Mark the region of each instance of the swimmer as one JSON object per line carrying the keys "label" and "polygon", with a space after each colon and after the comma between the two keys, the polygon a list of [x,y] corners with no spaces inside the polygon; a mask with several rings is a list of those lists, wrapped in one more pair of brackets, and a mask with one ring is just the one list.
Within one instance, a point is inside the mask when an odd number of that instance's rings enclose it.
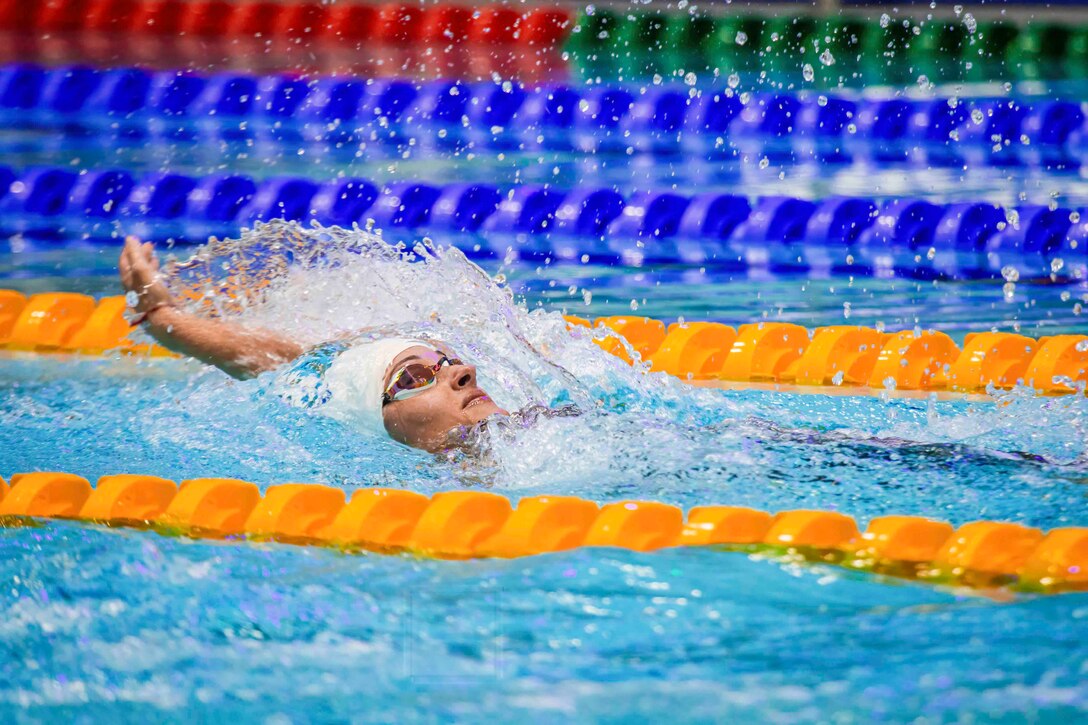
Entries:
{"label": "swimmer", "polygon": [[[385,434],[406,445],[435,453],[449,446],[451,431],[472,427],[494,415],[508,416],[477,384],[476,367],[465,362],[444,344],[401,338],[363,342],[342,353],[328,371],[333,395],[362,403],[346,417],[376,433]],[[229,321],[208,319],[180,310],[159,274],[159,262],[152,245],[129,237],[118,261],[123,288],[136,296],[134,325],[140,325],[165,348],[214,366],[239,379],[250,378],[281,367],[307,353],[302,345],[271,331],[247,328]]]}

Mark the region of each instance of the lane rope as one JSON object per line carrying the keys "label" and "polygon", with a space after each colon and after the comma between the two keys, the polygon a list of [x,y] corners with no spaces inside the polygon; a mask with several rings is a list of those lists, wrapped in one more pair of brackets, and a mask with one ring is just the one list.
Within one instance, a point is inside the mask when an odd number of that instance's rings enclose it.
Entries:
{"label": "lane rope", "polygon": [[915,516],[883,516],[872,520],[863,532],[852,517],[836,511],[794,510],[774,514],[745,507],[697,506],[685,513],[676,506],[650,501],[622,501],[603,505],[573,496],[534,496],[521,499],[515,507],[507,497],[483,491],[449,491],[427,496],[399,488],[361,488],[348,498],[344,490],[323,485],[291,483],[269,486],[262,496],[257,484],[236,479],[208,478],[175,482],[158,477],[128,474],[103,476],[94,488],[83,477],[58,471],[13,475],[10,488],[0,478],[0,521],[12,527],[37,518],[70,519],[119,527],[150,527],[161,533],[214,539],[246,539],[389,553],[402,552],[443,559],[514,558],[587,547],[615,547],[646,552],[672,547],[713,546],[767,556],[822,563],[940,584],[990,588],[1000,586],[1029,591],[1055,592],[1088,589],[1088,527],[1058,528],[1047,533],[1021,524],[979,521],[959,526]]}
{"label": "lane rope", "polygon": [[730,141],[749,139],[808,142],[807,155],[834,165],[852,150],[871,150],[876,163],[904,161],[926,149],[924,162],[950,168],[963,165],[962,152],[998,165],[1036,165],[1060,170],[1080,166],[1071,153],[1081,149],[1088,117],[1079,101],[1023,97],[992,98],[877,96],[847,92],[814,93],[805,91],[743,92],[719,81],[694,87],[675,83],[524,84],[513,81],[408,80],[399,78],[335,77],[302,78],[286,74],[258,75],[227,71],[209,74],[172,70],[150,71],[132,67],[100,70],[81,65],[50,68],[26,63],[0,66],[0,110],[18,119],[121,128],[140,122],[140,135],[156,133],[146,122],[154,118],[166,138],[260,138],[268,142],[296,143],[300,138],[337,144],[353,136],[361,140],[414,136],[455,150],[458,142],[507,150],[568,149],[599,152],[683,152],[712,159],[733,156]]}
{"label": "lane rope", "polygon": [[[762,383],[854,391],[861,393],[893,391],[944,391],[973,394],[1025,385],[1043,394],[1083,393],[1088,382],[1088,335],[1059,335],[1037,338],[1006,332],[967,333],[962,350],[947,334],[936,330],[909,330],[888,332],[860,326],[832,326],[809,329],[790,323],[764,322],[731,326],[715,322],[666,323],[646,317],[612,316],[591,321],[569,315],[565,318],[573,334],[592,336],[598,346],[628,362],[645,361],[651,371],[664,372],[697,385],[719,382]],[[0,290],[0,349],[18,352],[101,354],[110,351],[163,357],[173,355],[161,347],[131,340],[124,296],[99,299],[76,293],[40,293],[28,298],[15,290]]]}
{"label": "lane rope", "polygon": [[125,230],[143,237],[202,244],[211,236],[238,234],[242,228],[277,219],[350,228],[357,223],[389,230],[430,230],[471,236],[457,240],[469,257],[641,265],[674,263],[777,274],[820,273],[862,276],[887,273],[916,278],[1001,278],[1010,265],[1024,277],[1069,281],[1088,278],[1088,214],[1075,209],[1028,204],[1007,208],[984,202],[935,203],[913,198],[878,200],[860,197],[832,197],[814,201],[785,196],[748,197],[732,193],[704,192],[689,196],[669,191],[643,191],[624,196],[611,188],[590,186],[565,190],[534,184],[505,188],[485,183],[434,184],[404,180],[381,187],[364,178],[343,178],[321,183],[304,177],[280,177],[258,181],[245,175],[221,174],[195,178],[174,172],[136,176],[124,170],[77,172],[65,168],[37,167],[19,173],[0,165],[0,232],[56,246],[58,237],[69,244],[117,243]]}

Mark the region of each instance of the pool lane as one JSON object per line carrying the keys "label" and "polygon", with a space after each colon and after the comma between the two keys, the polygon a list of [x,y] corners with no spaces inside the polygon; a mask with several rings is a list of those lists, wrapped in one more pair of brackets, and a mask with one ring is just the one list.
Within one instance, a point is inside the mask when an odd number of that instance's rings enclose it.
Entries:
{"label": "pool lane", "polygon": [[[809,278],[802,274],[777,276],[743,271],[725,271],[687,265],[662,265],[649,269],[628,266],[553,262],[505,264],[498,259],[480,259],[476,262],[492,275],[501,275],[529,309],[542,308],[587,317],[633,314],[665,320],[712,320],[734,325],[762,321],[792,322],[806,327],[851,324],[898,330],[917,327],[946,331],[959,345],[967,332],[991,329],[1036,337],[1055,334],[1082,334],[1088,326],[1088,282],[1081,280],[1057,284],[1048,279],[1025,279],[1008,286],[987,281],[922,280],[834,275]],[[0,252],[0,286],[28,293],[66,291],[102,296],[120,294],[116,273],[117,247],[89,247]],[[186,258],[189,249],[163,250]]]}

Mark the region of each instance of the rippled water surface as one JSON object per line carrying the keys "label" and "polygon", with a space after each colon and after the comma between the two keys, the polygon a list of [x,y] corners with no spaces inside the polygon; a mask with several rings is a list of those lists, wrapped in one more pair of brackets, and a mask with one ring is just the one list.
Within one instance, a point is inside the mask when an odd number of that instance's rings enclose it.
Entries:
{"label": "rippled water surface", "polygon": [[[844,721],[984,718],[1071,722],[1088,710],[1088,596],[962,591],[712,550],[675,550],[651,554],[589,549],[513,561],[444,562],[269,544],[215,543],[52,521],[39,528],[0,528],[0,710],[10,719],[228,719],[239,715],[397,722],[495,719]],[[486,455],[438,458],[370,437],[293,400],[291,376],[275,372],[244,383],[179,360],[0,358],[0,471],[67,470],[93,479],[106,473],[141,472],[176,479],[229,475],[267,485],[293,481],[406,487],[423,493],[474,487],[508,495],[575,494],[603,502],[642,497],[689,507],[709,503],[840,510],[865,522],[887,513],[919,514],[959,524],[985,517],[1047,528],[1088,524],[1088,399],[1035,399],[1020,390],[997,404],[708,390],[634,371],[567,330],[556,310],[592,315],[636,311],[669,319],[786,320],[812,326],[845,320],[888,327],[936,326],[960,338],[965,330],[1084,331],[1077,285],[1021,283],[1008,299],[999,284],[866,279],[692,280],[699,270],[643,270],[580,265],[479,270],[454,251],[407,262],[365,239],[328,235],[329,256],[300,257],[282,268],[268,231],[219,248],[172,275],[173,286],[212,289],[238,269],[272,282],[264,294],[218,312],[315,342],[330,333],[376,324],[441,337],[479,366],[484,387],[505,407],[574,402],[583,414],[513,431],[493,430]],[[57,257],[38,251],[30,279],[9,278],[5,286],[116,294],[106,252]]]}

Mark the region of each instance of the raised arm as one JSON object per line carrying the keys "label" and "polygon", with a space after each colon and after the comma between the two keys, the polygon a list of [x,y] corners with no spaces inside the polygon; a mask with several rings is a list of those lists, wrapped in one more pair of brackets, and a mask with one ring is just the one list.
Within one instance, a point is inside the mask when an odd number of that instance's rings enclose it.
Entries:
{"label": "raised arm", "polygon": [[126,241],[119,263],[121,279],[126,290],[137,293],[138,301],[135,309],[147,332],[166,348],[216,366],[236,378],[247,378],[279,366],[300,356],[304,350],[299,344],[278,334],[263,330],[249,329],[232,322],[202,318],[185,312],[177,307],[159,274],[159,263],[151,243],[142,243],[130,236]]}

